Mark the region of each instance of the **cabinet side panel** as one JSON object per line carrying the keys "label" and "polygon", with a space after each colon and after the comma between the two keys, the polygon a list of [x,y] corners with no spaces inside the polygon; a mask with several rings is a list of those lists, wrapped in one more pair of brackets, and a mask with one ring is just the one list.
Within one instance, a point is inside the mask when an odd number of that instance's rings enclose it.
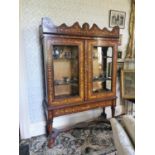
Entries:
{"label": "cabinet side panel", "polygon": [[43,60],[42,58],[43,64],[42,62],[43,66],[43,75],[44,75],[43,79],[44,81],[43,80],[44,86],[44,98],[46,101],[47,102],[48,101],[48,97],[47,84],[47,48],[46,41],[47,43],[46,39],[47,40],[44,36],[41,41],[42,41],[42,52]]}

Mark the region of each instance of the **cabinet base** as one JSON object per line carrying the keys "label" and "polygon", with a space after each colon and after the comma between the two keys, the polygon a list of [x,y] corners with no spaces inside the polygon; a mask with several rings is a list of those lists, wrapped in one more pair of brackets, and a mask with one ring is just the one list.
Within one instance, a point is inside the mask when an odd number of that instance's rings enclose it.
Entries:
{"label": "cabinet base", "polygon": [[84,104],[75,106],[67,107],[65,109],[65,107],[58,109],[60,108],[56,109],[51,109],[49,110],[48,108],[47,129],[48,136],[49,138],[48,143],[48,147],[51,148],[54,144],[55,140],[59,133],[65,131],[69,130],[73,128],[75,128],[76,125],[67,129],[57,130],[58,129],[53,129],[52,125],[53,123],[53,118],[56,117],[63,115],[74,113],[80,112],[93,109],[99,108],[103,107],[103,113],[102,111],[100,118],[99,116],[98,121],[107,122],[106,116],[107,116],[105,112],[105,107],[110,106],[111,106],[112,113],[112,117],[114,117],[115,111],[115,105],[116,101],[115,99],[113,100],[96,102],[88,104]]}
{"label": "cabinet base", "polygon": [[66,132],[73,129],[82,129],[89,128],[87,127],[93,124],[101,123],[105,123],[110,124],[110,121],[106,119],[101,118],[97,118],[99,119],[96,119],[92,121],[86,122],[88,121],[84,122],[81,122],[74,125],[70,127],[63,129],[53,129],[52,133],[53,134],[49,135],[48,140],[48,147],[51,148],[53,147],[57,136],[61,133],[64,132]]}

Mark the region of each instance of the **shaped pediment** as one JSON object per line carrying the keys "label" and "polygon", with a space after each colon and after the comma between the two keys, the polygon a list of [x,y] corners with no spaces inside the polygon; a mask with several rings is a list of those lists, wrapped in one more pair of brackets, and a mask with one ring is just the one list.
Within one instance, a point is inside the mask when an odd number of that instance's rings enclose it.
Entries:
{"label": "shaped pediment", "polygon": [[80,24],[77,22],[75,22],[72,26],[68,26],[64,23],[59,26],[54,25],[54,24],[48,17],[44,17],[43,19],[42,17],[42,23],[41,28],[42,26],[42,32],[48,34],[54,34],[71,35],[80,36],[97,37],[111,37],[118,38],[119,36],[119,27],[114,27],[111,31],[106,28],[101,29],[95,24],[91,25],[93,26],[91,28],[88,23],[84,23],[81,28]]}

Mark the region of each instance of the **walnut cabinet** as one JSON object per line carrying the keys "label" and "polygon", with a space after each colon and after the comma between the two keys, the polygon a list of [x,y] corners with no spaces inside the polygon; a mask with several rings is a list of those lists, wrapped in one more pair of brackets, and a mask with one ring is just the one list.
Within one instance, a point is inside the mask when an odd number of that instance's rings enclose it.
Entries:
{"label": "walnut cabinet", "polygon": [[59,116],[79,112],[97,108],[103,108],[102,116],[106,116],[105,111],[105,107],[111,106],[112,112],[113,117],[115,112],[116,98],[116,81],[117,59],[117,50],[119,39],[119,27],[114,27],[111,31],[105,28],[101,30],[95,23],[90,27],[88,23],[84,23],[81,28],[78,22],[70,26],[63,24],[59,26],[55,26],[49,18],[45,17],[46,18],[42,18],[42,22],[40,28],[40,37],[43,56],[44,85],[44,107],[47,120],[47,131],[51,138],[49,138],[49,148],[54,141],[52,129],[53,118]]}

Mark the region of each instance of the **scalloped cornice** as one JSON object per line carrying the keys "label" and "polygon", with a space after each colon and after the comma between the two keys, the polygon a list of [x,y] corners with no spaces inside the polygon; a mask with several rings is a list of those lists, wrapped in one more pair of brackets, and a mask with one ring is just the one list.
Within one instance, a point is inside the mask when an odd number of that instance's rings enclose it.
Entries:
{"label": "scalloped cornice", "polygon": [[54,23],[48,17],[44,17],[43,19],[42,17],[42,26],[41,24],[42,33],[47,34],[56,34],[71,35],[80,36],[97,37],[110,37],[119,38],[119,27],[115,27],[110,31],[106,28],[101,29],[95,24],[91,25],[93,26],[91,28],[88,23],[84,23],[81,28],[78,22],[76,22],[71,26],[67,26],[66,24],[62,24],[59,26],[54,25]]}

